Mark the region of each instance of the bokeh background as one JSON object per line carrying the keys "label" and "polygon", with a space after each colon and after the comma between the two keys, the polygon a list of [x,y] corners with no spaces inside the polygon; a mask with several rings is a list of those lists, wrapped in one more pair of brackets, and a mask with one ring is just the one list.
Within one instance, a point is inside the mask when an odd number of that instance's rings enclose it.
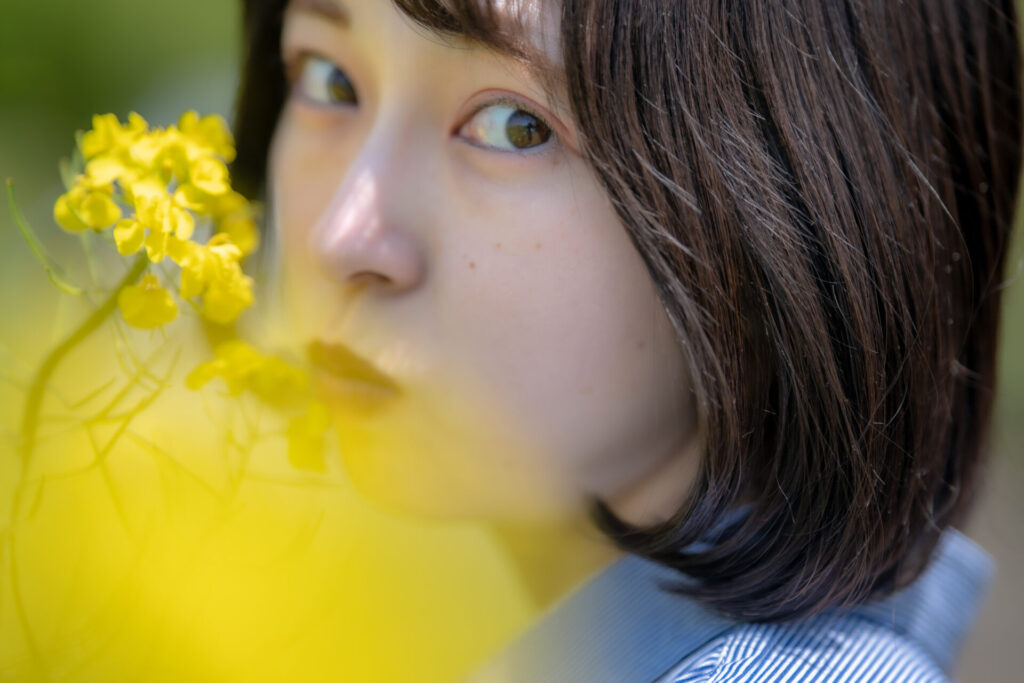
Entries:
{"label": "bokeh background", "polygon": [[[230,116],[240,58],[239,3],[231,0],[175,0],[171,2],[124,0],[0,0],[0,179],[14,178],[21,209],[56,255],[79,253],[77,241],[59,232],[52,220],[52,204],[62,190],[56,162],[72,148],[74,130],[89,128],[92,113],[113,112],[122,117],[135,110],[157,126],[171,124],[186,107]],[[1019,681],[1019,651],[1024,624],[1024,401],[1024,253],[1018,225],[1007,281],[998,410],[987,492],[965,531],[995,556],[998,568],[995,584],[962,657],[959,676],[966,681]],[[31,256],[8,213],[5,199],[0,218],[0,368],[33,365],[48,345],[15,332],[23,325],[42,325],[61,313],[59,296]],[[11,397],[16,388],[11,377],[0,374],[0,401]]]}

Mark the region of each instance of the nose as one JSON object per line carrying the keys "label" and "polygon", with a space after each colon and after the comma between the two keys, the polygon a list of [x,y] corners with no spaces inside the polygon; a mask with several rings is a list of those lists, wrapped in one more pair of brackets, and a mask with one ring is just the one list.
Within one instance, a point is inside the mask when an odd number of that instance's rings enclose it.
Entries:
{"label": "nose", "polygon": [[396,207],[402,196],[415,196],[414,187],[403,192],[392,183],[388,198],[383,195],[383,172],[371,165],[358,164],[351,167],[332,197],[330,203],[310,233],[310,247],[316,255],[316,261],[328,278],[344,286],[362,284],[373,286],[395,293],[415,288],[422,281],[426,267],[422,247],[407,225],[402,225]]}

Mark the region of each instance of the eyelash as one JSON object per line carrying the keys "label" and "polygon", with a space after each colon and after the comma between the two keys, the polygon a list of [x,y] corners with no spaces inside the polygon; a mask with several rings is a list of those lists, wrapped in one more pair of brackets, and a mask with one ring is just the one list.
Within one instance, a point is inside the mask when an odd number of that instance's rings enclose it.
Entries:
{"label": "eyelash", "polygon": [[[484,110],[490,107],[508,107],[525,113],[535,118],[550,131],[550,138],[541,144],[533,147],[516,149],[514,153],[526,156],[542,154],[550,149],[559,138],[554,126],[549,123],[546,117],[518,98],[506,95],[488,100],[475,107],[455,129],[460,131]],[[331,64],[352,84],[346,72],[330,59],[314,51],[302,50],[283,55],[282,61],[289,93],[294,93],[300,83],[304,67],[309,60],[321,60]],[[323,109],[338,106],[350,106],[359,104],[359,97],[353,85],[352,87],[356,102],[349,103],[323,104],[307,97],[297,96],[309,106]],[[463,138],[468,144],[481,149],[507,152],[511,151],[476,143],[470,140]]]}

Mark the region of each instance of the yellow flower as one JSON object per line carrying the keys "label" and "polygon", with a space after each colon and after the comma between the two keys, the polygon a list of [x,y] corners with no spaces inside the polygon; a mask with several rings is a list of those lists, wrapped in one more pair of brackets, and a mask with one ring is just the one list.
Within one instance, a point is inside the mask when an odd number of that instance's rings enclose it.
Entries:
{"label": "yellow flower", "polygon": [[243,257],[252,253],[259,247],[259,235],[252,207],[246,198],[236,191],[230,191],[216,198],[209,208],[209,212],[217,219],[217,230],[228,235],[231,241],[241,250]]}
{"label": "yellow flower", "polygon": [[189,180],[192,186],[204,193],[213,196],[224,194],[230,189],[228,170],[223,162],[212,157],[204,157],[195,161],[189,169]]}
{"label": "yellow flower", "polygon": [[177,316],[178,308],[170,292],[163,288],[154,274],[148,274],[142,278],[139,284],[126,286],[118,295],[118,307],[125,321],[131,326],[142,329],[152,329],[169,323]]}
{"label": "yellow flower", "polygon": [[114,229],[113,233],[118,252],[122,255],[130,255],[135,253],[142,248],[145,236],[145,228],[137,219],[125,219],[120,221]]}
{"label": "yellow flower", "polygon": [[172,197],[163,191],[162,195],[152,196],[137,196],[136,207],[138,218],[150,230],[157,233],[172,234],[179,239],[186,240],[192,236],[195,225],[192,215],[186,210],[177,204]]}
{"label": "yellow flower", "polygon": [[223,325],[230,324],[247,308],[253,304],[253,279],[243,274],[236,261],[228,277],[217,278],[212,282],[204,295],[202,313],[208,320]]}
{"label": "yellow flower", "polygon": [[237,194],[231,190],[229,172],[224,162],[211,156],[205,156],[186,163],[184,175],[178,177],[181,183],[175,192],[174,199],[181,206],[201,214],[214,216],[218,214],[222,203],[222,198]]}
{"label": "yellow flower", "polygon": [[239,263],[242,253],[226,233],[218,233],[205,245],[188,244],[184,258],[180,262],[182,271],[180,291],[183,297],[188,298],[203,295],[202,314],[208,319],[219,324],[229,324],[253,303],[253,279],[243,274]]}
{"label": "yellow flower", "polygon": [[186,385],[193,390],[197,390],[216,377],[220,377],[224,379],[230,393],[236,395],[251,387],[252,379],[266,365],[266,358],[252,346],[239,339],[233,339],[221,343],[216,347],[214,360],[205,362],[196,367],[186,378]]}
{"label": "yellow flower", "polygon": [[247,388],[251,377],[264,361],[263,356],[251,346],[240,340],[229,340],[218,345],[215,351],[215,359],[198,365],[186,378],[186,385],[193,390],[197,390],[216,377],[223,377],[230,393],[236,395]]}
{"label": "yellow flower", "polygon": [[[138,168],[157,172],[166,171],[169,167],[173,168],[172,164],[168,163],[166,156],[173,147],[176,139],[172,132],[157,129],[146,133],[133,142],[128,148],[128,157],[133,165]],[[169,177],[164,179],[169,182]]]}
{"label": "yellow flower", "polygon": [[[145,245],[149,259],[154,262],[160,262],[167,255],[177,262],[185,255],[180,244],[192,236],[195,225],[194,218],[169,195],[164,184],[153,175],[145,175],[125,184],[125,194],[136,207],[136,214],[132,217],[139,226],[124,224],[120,233],[115,232],[115,239],[122,254],[133,253],[137,248],[132,251],[123,251],[136,245],[133,240],[140,240],[145,236],[144,242],[139,243]],[[147,228],[150,232],[144,235]]]}
{"label": "yellow flower", "polygon": [[206,204],[206,210],[212,217],[221,218],[241,212],[251,213],[250,203],[243,195],[236,191],[230,189],[230,191],[216,197],[211,197]]}
{"label": "yellow flower", "polygon": [[59,225],[66,230],[76,232],[88,228],[98,230],[109,227],[119,220],[123,216],[120,208],[116,203],[107,189],[94,190],[83,184],[79,184],[60,197],[55,205],[54,216]]}
{"label": "yellow flower", "polygon": [[232,243],[236,245],[244,257],[253,252],[259,247],[259,233],[254,220],[249,212],[245,211],[230,215],[220,220],[217,225],[218,229],[229,237]]}
{"label": "yellow flower", "polygon": [[110,195],[102,192],[89,192],[82,200],[77,209],[78,215],[86,225],[94,229],[99,229],[109,227],[121,218],[122,212]]}
{"label": "yellow flower", "polygon": [[[201,117],[194,111],[187,111],[174,126],[150,130],[147,121],[133,111],[125,124],[112,114],[94,116],[92,129],[82,135],[79,143],[85,162],[84,171],[75,177],[73,186],[55,202],[53,214],[58,225],[71,232],[112,228],[118,254],[129,256],[144,248],[150,262],[161,262],[167,257],[181,267],[181,295],[187,298],[202,297],[201,310],[204,317],[218,324],[230,324],[253,302],[253,280],[242,272],[239,260],[257,248],[259,237],[250,203],[231,188],[227,163],[235,158],[234,142],[224,119],[215,115]],[[126,320],[135,326],[147,328],[161,325],[178,315],[173,297],[151,276],[119,292],[118,304]],[[192,241],[197,219],[207,218],[216,235],[204,246]],[[126,217],[121,206],[130,207]]]}
{"label": "yellow flower", "polygon": [[187,255],[190,242],[179,239],[169,232],[161,232],[151,231],[145,238],[143,243],[146,249],[148,259],[155,263],[159,263],[166,257],[179,264]]}
{"label": "yellow flower", "polygon": [[297,406],[304,407],[309,395],[309,377],[303,370],[276,356],[265,355],[241,339],[231,339],[216,346],[214,359],[200,364],[186,377],[186,385],[193,390],[198,389],[217,377],[223,378],[230,393],[237,394],[243,391],[250,391],[263,401],[276,407]]}
{"label": "yellow flower", "polygon": [[185,184],[178,187],[174,194],[174,201],[178,205],[198,213],[207,214],[212,214],[216,199],[207,194],[190,184]]}
{"label": "yellow flower", "polygon": [[200,118],[195,110],[189,110],[180,117],[177,128],[184,138],[189,159],[194,160],[202,156],[217,155],[229,163],[234,160],[235,152],[233,139],[226,123],[220,116],[210,115]]}
{"label": "yellow flower", "polygon": [[146,120],[136,113],[132,112],[126,125],[122,125],[114,114],[97,115],[93,117],[93,128],[82,136],[81,150],[84,157],[88,160],[106,153],[118,153],[127,148],[145,132],[148,127]]}
{"label": "yellow flower", "polygon": [[73,191],[64,194],[59,197],[54,208],[54,217],[56,222],[65,230],[72,232],[79,232],[88,229],[89,226],[85,224],[72,207],[72,200],[74,189]]}
{"label": "yellow flower", "polygon": [[215,275],[214,271],[216,267],[214,260],[204,246],[191,243],[187,243],[185,251],[185,255],[180,262],[181,272],[180,293],[183,298],[187,299],[201,295]]}
{"label": "yellow flower", "polygon": [[86,165],[86,175],[90,182],[103,185],[109,184],[120,178],[131,171],[130,167],[121,156],[111,154],[96,157],[90,160]]}
{"label": "yellow flower", "polygon": [[93,117],[93,129],[83,135],[81,145],[83,155],[87,161],[84,175],[94,184],[108,184],[132,172],[136,164],[132,158],[131,151],[147,134],[148,123],[136,113],[131,113],[127,124],[122,125],[114,114],[98,115]]}
{"label": "yellow flower", "polygon": [[309,377],[303,370],[288,363],[279,357],[272,356],[265,359],[258,372],[253,375],[250,384],[250,388],[260,399],[269,404],[281,407],[297,404],[309,395]]}
{"label": "yellow flower", "polygon": [[266,356],[241,339],[233,339],[217,345],[214,359],[200,364],[190,372],[186,379],[186,386],[196,391],[218,377],[223,379],[230,394],[237,395],[245,391],[250,392],[262,401],[276,408],[298,413],[289,422],[286,430],[289,460],[295,467],[324,472],[324,437],[330,427],[330,417],[326,406],[310,397],[309,376],[305,371],[276,356]]}
{"label": "yellow flower", "polygon": [[190,184],[180,186],[174,193],[174,202],[182,207],[215,218],[216,232],[226,234],[230,240],[241,252],[242,258],[254,252],[259,246],[259,235],[252,207],[246,198],[226,185],[227,190],[220,195],[211,195]]}
{"label": "yellow flower", "polygon": [[133,170],[121,180],[126,200],[137,208],[141,202],[162,200],[168,196],[167,187],[160,177],[150,171],[141,170]]}
{"label": "yellow flower", "polygon": [[189,298],[201,295],[214,280],[231,276],[232,264],[241,258],[241,253],[229,240],[226,235],[217,234],[205,245],[189,243],[185,256],[180,262],[182,270],[181,291],[182,297]]}

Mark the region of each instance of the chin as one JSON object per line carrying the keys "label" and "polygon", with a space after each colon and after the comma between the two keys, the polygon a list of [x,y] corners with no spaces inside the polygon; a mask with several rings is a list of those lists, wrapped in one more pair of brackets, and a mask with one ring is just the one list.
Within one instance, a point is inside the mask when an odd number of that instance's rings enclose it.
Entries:
{"label": "chin", "polygon": [[[470,520],[484,518],[493,513],[485,503],[490,486],[481,476],[490,468],[484,467],[473,476],[461,463],[466,462],[466,446],[453,437],[446,437],[437,429],[425,429],[421,420],[409,420],[397,415],[367,419],[344,413],[334,419],[341,457],[347,477],[358,494],[375,507],[399,516],[441,520]],[[477,452],[476,463],[482,461]]]}
{"label": "chin", "polygon": [[468,521],[486,517],[486,512],[476,508],[469,502],[454,494],[451,486],[445,486],[441,483],[429,484],[409,465],[409,461],[417,457],[415,453],[349,449],[342,457],[348,479],[360,497],[374,507],[392,515],[423,520],[450,521]]}
{"label": "chin", "polygon": [[538,478],[528,481],[508,473],[491,459],[495,449],[479,449],[456,444],[453,439],[444,447],[438,441],[412,443],[396,437],[394,431],[385,435],[375,434],[364,428],[344,430],[339,433],[341,457],[348,478],[357,493],[374,507],[396,516],[442,522],[485,522],[556,518],[568,514],[574,509],[570,497],[552,492],[547,483]]}
{"label": "chin", "polygon": [[558,461],[522,438],[524,430],[497,418],[490,410],[458,408],[466,402],[456,402],[452,396],[435,396],[433,401],[406,395],[382,411],[368,415],[334,407],[332,414],[340,452],[347,475],[356,491],[374,506],[402,516],[451,521],[490,521],[559,516],[572,506],[561,474],[544,466]]}

